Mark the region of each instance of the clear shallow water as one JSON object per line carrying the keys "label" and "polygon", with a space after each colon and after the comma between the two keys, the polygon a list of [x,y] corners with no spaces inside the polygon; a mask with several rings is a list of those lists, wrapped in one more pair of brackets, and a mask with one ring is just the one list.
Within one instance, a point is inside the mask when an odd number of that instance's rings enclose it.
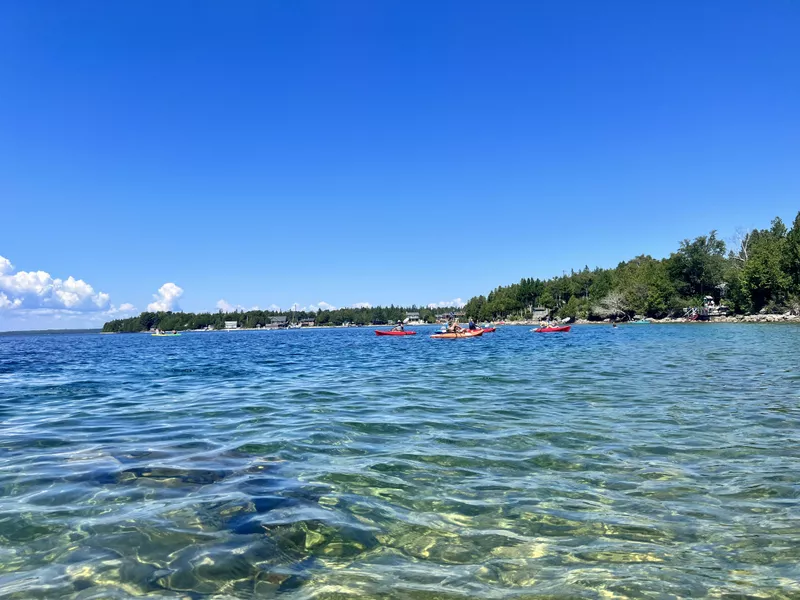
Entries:
{"label": "clear shallow water", "polygon": [[188,598],[449,598],[800,597],[800,327],[776,325],[577,327],[568,335],[538,335],[510,326],[479,339],[377,338],[370,329],[191,334],[169,339],[138,335],[0,336],[0,598],[128,598],[140,596]]}

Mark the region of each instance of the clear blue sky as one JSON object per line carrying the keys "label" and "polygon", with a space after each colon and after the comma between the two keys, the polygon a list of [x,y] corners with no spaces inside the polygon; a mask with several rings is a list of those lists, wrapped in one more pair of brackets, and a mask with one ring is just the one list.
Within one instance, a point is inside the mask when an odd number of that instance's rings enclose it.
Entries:
{"label": "clear blue sky", "polygon": [[[546,277],[583,266],[612,266],[639,253],[667,256],[681,239],[717,229],[726,237],[738,226],[766,226],[776,214],[789,221],[800,208],[800,7],[795,1],[562,2],[388,1],[118,2],[6,0],[0,8],[0,254],[14,264],[7,274],[43,270],[53,278],[74,277],[111,296],[94,303],[103,310],[129,302],[142,311],[166,281],[182,287],[182,310],[212,310],[221,298],[234,305],[426,303],[468,297],[525,276]],[[58,302],[49,299],[38,313],[30,296],[17,308],[0,311],[0,329],[54,325]],[[70,316],[69,326],[104,320],[97,310]]]}

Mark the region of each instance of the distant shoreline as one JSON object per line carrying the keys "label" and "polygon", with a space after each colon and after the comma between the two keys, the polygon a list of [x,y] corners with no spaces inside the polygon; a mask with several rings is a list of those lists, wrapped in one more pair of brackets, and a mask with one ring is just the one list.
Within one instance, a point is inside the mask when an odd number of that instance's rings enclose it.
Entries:
{"label": "distant shoreline", "polygon": [[60,335],[86,333],[102,333],[102,328],[85,328],[83,329],[56,329],[34,330],[24,330],[4,331],[0,331],[0,336],[15,335],[23,334],[30,335]]}
{"label": "distant shoreline", "polygon": [[[729,323],[738,324],[800,323],[800,315],[785,314],[742,315],[721,317],[713,317],[706,321],[691,321],[685,318],[646,319],[651,324],[714,324]],[[89,329],[62,329],[28,330],[0,331],[0,336],[25,335],[49,335],[94,334],[110,335],[129,334],[137,335],[153,333],[149,331],[131,332],[104,332],[98,328]],[[394,327],[390,324],[382,325],[369,324],[358,326],[311,326],[291,329],[298,330],[367,329]],[[207,330],[203,329],[181,330],[181,332],[202,333],[252,331],[273,331],[288,330],[288,328],[275,329],[263,328],[254,328],[220,329]],[[612,324],[611,320],[593,321],[579,319],[570,323],[572,325],[582,325],[607,326]],[[541,322],[537,320],[523,320],[503,323],[500,327],[509,326],[538,326]],[[419,323],[421,324],[407,324],[406,327],[436,327],[442,324]],[[617,325],[633,324],[631,320],[616,320]]]}

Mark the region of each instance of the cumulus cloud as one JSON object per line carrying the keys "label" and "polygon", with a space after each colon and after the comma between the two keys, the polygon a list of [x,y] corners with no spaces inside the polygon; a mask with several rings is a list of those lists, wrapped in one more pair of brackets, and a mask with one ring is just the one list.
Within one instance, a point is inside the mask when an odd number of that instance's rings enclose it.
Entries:
{"label": "cumulus cloud", "polygon": [[10,260],[0,255],[0,275],[3,275],[7,273],[11,273],[13,269],[13,265],[11,264]]}
{"label": "cumulus cloud", "polygon": [[372,306],[369,302],[359,302],[350,306],[350,308],[358,309],[360,308],[364,308],[368,309],[373,307]]}
{"label": "cumulus cloud", "polygon": [[280,307],[278,305],[274,304],[270,304],[267,308],[267,310],[272,311],[276,311],[274,312],[280,311]]}
{"label": "cumulus cloud", "polygon": [[461,308],[465,306],[465,302],[460,298],[456,298],[451,300],[445,301],[441,301],[437,303],[429,303],[427,306],[432,309],[451,307],[456,307]]}
{"label": "cumulus cloud", "polygon": [[[317,312],[323,310],[336,310],[336,307],[333,305],[324,301],[322,301],[317,304],[311,304],[307,306],[303,306],[295,309],[304,312]],[[297,307],[298,305],[296,304],[292,307]]]}
{"label": "cumulus cloud", "polygon": [[254,305],[247,309],[243,306],[241,304],[233,305],[221,298],[216,304],[216,308],[221,311],[228,313],[242,311],[242,312],[249,311],[256,311],[261,310],[258,305]]}
{"label": "cumulus cloud", "polygon": [[217,309],[227,313],[235,311],[235,307],[223,299],[220,299],[216,304]]}
{"label": "cumulus cloud", "polygon": [[180,311],[178,300],[183,293],[185,291],[174,283],[168,282],[161,286],[156,294],[153,295],[154,301],[147,306],[147,310],[151,312],[164,312],[171,311],[175,312]]}
{"label": "cumulus cloud", "polygon": [[226,313],[241,311],[243,312],[248,311],[256,311],[261,309],[258,305],[254,305],[247,309],[243,306],[241,304],[233,305],[221,298],[216,304],[216,308]]}
{"label": "cumulus cloud", "polygon": [[0,292],[0,310],[7,309],[13,309],[17,308],[22,305],[22,300],[19,298],[12,299],[8,298],[4,292]]}
{"label": "cumulus cloud", "polygon": [[9,259],[0,255],[0,310],[68,310],[80,313],[107,311],[110,306],[110,298],[108,294],[94,290],[92,286],[84,281],[71,276],[66,279],[55,278],[45,271],[16,271]]}

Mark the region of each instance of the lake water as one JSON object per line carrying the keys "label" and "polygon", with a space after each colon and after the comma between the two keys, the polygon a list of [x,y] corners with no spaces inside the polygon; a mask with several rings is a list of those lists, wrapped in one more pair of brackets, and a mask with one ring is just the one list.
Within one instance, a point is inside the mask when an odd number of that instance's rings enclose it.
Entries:
{"label": "lake water", "polygon": [[589,598],[800,597],[800,327],[787,325],[576,326],[570,334],[534,334],[521,327],[506,327],[475,340],[432,340],[427,337],[378,338],[370,329],[195,333],[167,339],[141,335],[0,336],[0,598],[288,598],[402,598],[415,599],[584,597]]}

